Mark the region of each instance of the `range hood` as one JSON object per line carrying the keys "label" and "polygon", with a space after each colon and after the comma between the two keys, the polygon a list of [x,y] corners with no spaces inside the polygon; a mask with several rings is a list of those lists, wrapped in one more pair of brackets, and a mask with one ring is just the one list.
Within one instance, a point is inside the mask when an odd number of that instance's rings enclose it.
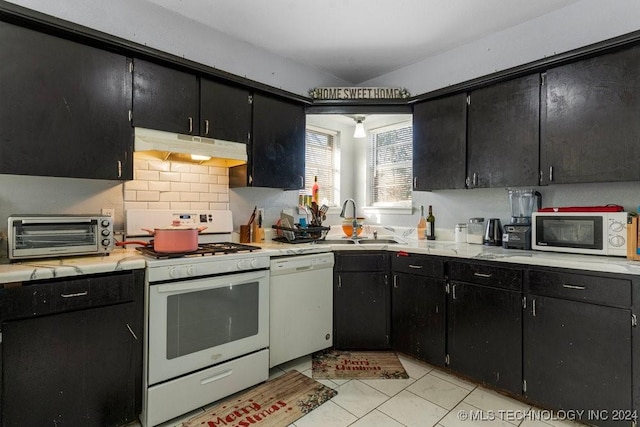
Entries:
{"label": "range hood", "polygon": [[215,166],[230,167],[246,164],[247,160],[247,151],[246,144],[222,140],[167,132],[137,127],[135,131],[134,150],[140,157],[150,159],[157,159],[165,161],[176,161]]}

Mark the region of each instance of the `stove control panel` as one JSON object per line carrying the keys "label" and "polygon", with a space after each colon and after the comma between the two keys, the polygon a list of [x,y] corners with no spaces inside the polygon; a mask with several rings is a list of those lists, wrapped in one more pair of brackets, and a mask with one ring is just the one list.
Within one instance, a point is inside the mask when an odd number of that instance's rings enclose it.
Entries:
{"label": "stove control panel", "polygon": [[148,280],[150,283],[162,281],[179,280],[191,279],[206,276],[210,276],[262,269],[268,269],[270,265],[270,259],[268,255],[246,253],[248,254],[233,254],[215,255],[190,258],[182,258],[151,260],[147,261],[148,265]]}

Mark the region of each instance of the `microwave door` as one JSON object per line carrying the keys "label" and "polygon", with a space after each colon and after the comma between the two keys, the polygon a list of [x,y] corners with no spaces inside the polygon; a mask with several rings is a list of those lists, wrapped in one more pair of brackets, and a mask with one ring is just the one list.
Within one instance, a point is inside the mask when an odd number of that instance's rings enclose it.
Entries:
{"label": "microwave door", "polygon": [[568,216],[560,218],[539,216],[535,219],[538,222],[536,236],[539,245],[543,245],[549,247],[587,249],[594,249],[601,250],[603,246],[602,237],[602,217],[598,216]]}

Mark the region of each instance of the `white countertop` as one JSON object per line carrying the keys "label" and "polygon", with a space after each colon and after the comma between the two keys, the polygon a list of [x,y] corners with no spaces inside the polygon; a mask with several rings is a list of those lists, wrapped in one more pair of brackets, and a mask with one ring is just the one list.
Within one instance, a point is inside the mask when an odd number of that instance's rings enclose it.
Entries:
{"label": "white countertop", "polygon": [[[401,239],[405,244],[300,244],[269,242],[261,244],[252,244],[263,248],[265,253],[272,257],[299,255],[332,251],[375,250],[402,251],[467,259],[486,260],[517,264],[576,269],[590,271],[640,275],[640,261],[630,261],[623,257],[612,257],[533,251],[527,251],[446,241],[422,241]],[[146,267],[145,257],[133,249],[117,249],[107,256],[95,256],[52,258],[7,264],[0,264],[0,283],[5,283],[102,273],[135,269],[141,269]]]}
{"label": "white countertop", "polygon": [[104,255],[38,259],[8,264],[0,264],[0,283],[7,283],[74,276],[90,274],[94,274],[136,269],[142,269],[146,267],[145,258],[134,250],[115,249],[110,255]]}
{"label": "white countertop", "polygon": [[407,251],[405,252],[445,256],[458,258],[495,261],[508,263],[552,267],[577,269],[591,271],[640,275],[640,261],[628,260],[624,257],[615,257],[588,255],[568,254],[527,250],[505,249],[501,247],[443,241],[424,241],[397,239],[407,242],[403,244],[368,244],[364,245],[354,244],[290,244],[271,242],[260,245],[273,256],[297,255],[330,251],[369,250]]}

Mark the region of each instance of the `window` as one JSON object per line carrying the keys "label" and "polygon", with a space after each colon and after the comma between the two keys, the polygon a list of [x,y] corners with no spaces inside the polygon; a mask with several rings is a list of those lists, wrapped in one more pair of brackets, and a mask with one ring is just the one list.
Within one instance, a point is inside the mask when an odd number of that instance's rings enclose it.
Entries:
{"label": "window", "polygon": [[368,138],[367,161],[367,205],[372,206],[407,206],[411,204],[412,188],[412,126],[410,122],[403,123],[372,130]]}
{"label": "window", "polygon": [[334,132],[312,127],[308,127],[305,134],[306,150],[305,188],[306,194],[311,194],[311,190],[314,183],[314,178],[317,176],[319,187],[319,204],[335,205],[337,196],[335,195],[336,189],[336,175],[337,139],[337,134]]}

